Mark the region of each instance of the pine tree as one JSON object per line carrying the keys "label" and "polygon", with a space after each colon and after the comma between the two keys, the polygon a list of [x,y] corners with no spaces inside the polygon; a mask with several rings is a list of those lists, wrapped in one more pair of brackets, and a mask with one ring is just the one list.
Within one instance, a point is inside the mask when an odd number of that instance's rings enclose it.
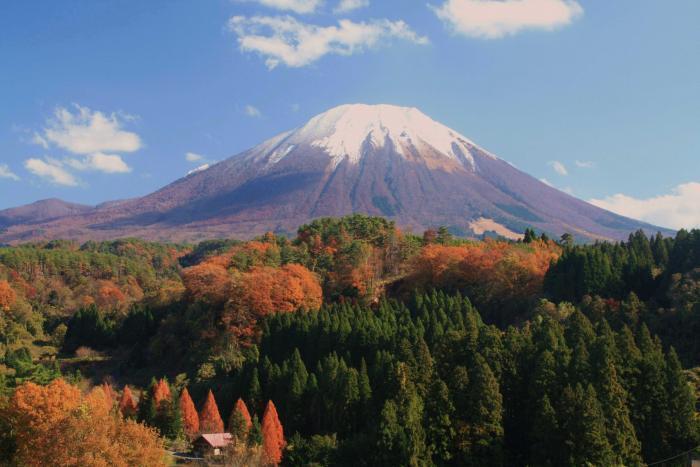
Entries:
{"label": "pine tree", "polygon": [[236,438],[243,440],[247,439],[248,433],[252,424],[251,416],[243,400],[239,397],[234,407],[229,418],[228,430]]}
{"label": "pine tree", "polygon": [[455,409],[450,399],[449,390],[446,384],[438,377],[434,376],[429,392],[425,401],[425,416],[426,440],[432,460],[439,465],[443,465],[449,463],[453,456],[452,450],[454,441],[455,433],[452,423],[452,418],[454,415]]}
{"label": "pine tree", "polygon": [[498,382],[490,368],[481,355],[475,354],[469,388],[469,400],[466,414],[467,426],[462,441],[463,462],[472,465],[499,465],[502,460],[503,427],[502,422],[503,409],[501,395]]}
{"label": "pine tree", "polygon": [[193,401],[187,389],[188,388],[183,388],[178,401],[183,422],[183,429],[186,435],[190,438],[194,438],[199,432],[199,416]]}
{"label": "pine tree", "polygon": [[665,375],[667,415],[665,419],[667,423],[664,434],[673,452],[686,450],[698,444],[698,424],[695,418],[695,397],[684,373],[680,362],[674,349],[672,347],[667,354]]}
{"label": "pine tree", "polygon": [[262,428],[259,420],[257,415],[253,415],[252,420],[251,427],[248,433],[247,442],[249,446],[258,446],[263,443],[263,439]]}
{"label": "pine tree", "polygon": [[254,367],[252,371],[251,376],[248,387],[247,396],[247,400],[249,405],[252,409],[254,411],[260,410],[261,406],[262,396],[262,391],[257,367]]}
{"label": "pine tree", "polygon": [[561,405],[561,431],[563,438],[563,444],[568,451],[564,458],[570,465],[614,465],[612,451],[607,439],[605,427],[605,420],[593,386],[588,384],[587,389],[583,389],[582,384],[578,384],[575,389],[569,386],[563,390]]}
{"label": "pine tree", "polygon": [[149,389],[141,392],[138,405],[138,413],[137,417],[138,421],[150,426],[153,426],[157,415],[157,406],[153,396],[154,393],[158,384],[156,380],[152,379]]}
{"label": "pine tree", "polygon": [[530,448],[530,464],[545,467],[555,467],[564,463],[561,454],[557,448],[560,444],[557,439],[559,436],[559,430],[556,413],[550,402],[549,397],[545,394],[541,399],[536,409],[531,432],[532,442]]}
{"label": "pine tree", "polygon": [[119,410],[122,415],[126,418],[132,418],[136,416],[137,410],[137,406],[135,402],[131,391],[129,387],[125,386],[123,390],[121,398],[119,404]]}
{"label": "pine tree", "polygon": [[267,461],[278,466],[281,462],[284,448],[286,444],[284,437],[283,428],[278,416],[276,408],[272,401],[268,401],[263,417],[262,424],[263,448]]}
{"label": "pine tree", "polygon": [[595,345],[592,357],[593,376],[604,417],[606,422],[605,426],[607,438],[615,458],[615,464],[624,465],[638,465],[642,463],[641,454],[641,447],[636,435],[635,430],[630,418],[628,403],[628,394],[620,382],[613,358],[613,347],[614,343],[611,338],[600,337]]}
{"label": "pine tree", "polygon": [[224,424],[219,412],[213,393],[210,388],[204,404],[199,414],[199,428],[202,433],[220,433],[224,431]]}

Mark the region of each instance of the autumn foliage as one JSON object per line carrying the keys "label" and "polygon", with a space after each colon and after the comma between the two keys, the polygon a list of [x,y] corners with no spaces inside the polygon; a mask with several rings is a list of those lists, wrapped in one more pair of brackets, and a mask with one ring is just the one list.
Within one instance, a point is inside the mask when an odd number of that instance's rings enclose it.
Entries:
{"label": "autumn foliage", "polygon": [[185,434],[189,437],[192,438],[198,434],[200,426],[199,421],[199,416],[197,412],[193,401],[187,389],[188,388],[183,388],[179,398],[179,405],[182,417]]}
{"label": "autumn foliage", "polygon": [[204,404],[199,414],[199,428],[202,433],[220,433],[224,431],[224,424],[222,419],[212,391],[210,389]]}
{"label": "autumn foliage", "polygon": [[412,262],[412,273],[407,280],[409,288],[427,289],[438,288],[465,292],[480,305],[527,300],[541,291],[545,274],[551,262],[560,256],[561,248],[552,242],[537,241],[527,244],[510,243],[490,240],[455,246],[448,246],[433,244],[425,246]]}
{"label": "autumn foliage", "polygon": [[26,466],[64,465],[69,466],[123,466],[140,465],[164,466],[164,454],[162,442],[153,430],[135,422],[123,418],[111,410],[111,401],[100,387],[84,397],[79,389],[59,379],[44,387],[31,383],[25,383],[15,391],[3,416],[11,424],[16,448],[14,459],[15,464]]}
{"label": "autumn foliage", "polygon": [[231,280],[230,276],[226,268],[218,264],[206,262],[191,267],[184,270],[182,277],[187,293],[192,300],[199,300],[214,304],[220,304],[225,302],[228,298],[230,294]]}
{"label": "autumn foliage", "polygon": [[119,404],[119,410],[122,415],[127,418],[135,416],[137,410],[137,406],[132,393],[129,387],[125,385]]}
{"label": "autumn foliage", "polygon": [[267,405],[264,412],[262,423],[263,447],[266,458],[271,463],[277,465],[281,462],[284,448],[286,444],[284,437],[283,428],[278,416],[276,408],[272,401],[268,401]]}
{"label": "autumn foliage", "polygon": [[4,280],[0,280],[0,310],[9,311],[11,307],[14,303],[16,299],[16,294],[15,292],[8,282]]}
{"label": "autumn foliage", "polygon": [[251,311],[258,316],[264,316],[276,312],[288,313],[302,308],[310,310],[317,310],[322,303],[323,296],[321,287],[316,276],[303,266],[296,264],[288,264],[280,268],[266,267],[253,268],[250,272],[242,275],[236,287],[238,304],[243,308]]}
{"label": "autumn foliage", "polygon": [[153,399],[155,403],[156,407],[160,407],[163,402],[171,400],[171,392],[168,384],[165,379],[160,379],[153,390]]}

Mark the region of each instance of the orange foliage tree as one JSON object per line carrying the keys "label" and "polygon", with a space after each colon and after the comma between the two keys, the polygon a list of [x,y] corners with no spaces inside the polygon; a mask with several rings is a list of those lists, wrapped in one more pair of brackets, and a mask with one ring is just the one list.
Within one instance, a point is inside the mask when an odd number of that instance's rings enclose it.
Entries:
{"label": "orange foliage tree", "polygon": [[125,386],[123,390],[121,398],[119,402],[119,410],[122,415],[126,418],[130,418],[135,416],[137,411],[137,406],[132,393],[129,387]]}
{"label": "orange foliage tree", "polygon": [[194,300],[200,300],[215,304],[220,304],[225,302],[230,295],[231,281],[230,275],[224,266],[206,262],[185,269],[182,276],[186,291],[190,298]]}
{"label": "orange foliage tree", "polygon": [[179,398],[179,404],[182,416],[184,430],[186,435],[191,438],[195,437],[199,432],[200,425],[199,424],[199,417],[192,399],[187,389],[188,388],[183,388]]}
{"label": "orange foliage tree", "polygon": [[126,420],[111,410],[111,402],[101,388],[97,388],[87,396],[83,396],[79,389],[61,380],[56,380],[47,386],[42,387],[32,383],[26,383],[17,388],[2,416],[10,423],[16,448],[13,463],[24,466],[67,465],[119,466],[142,465],[165,466],[165,460],[162,442],[153,430],[132,420]]}
{"label": "orange foliage tree", "polygon": [[155,403],[156,407],[160,407],[161,403],[165,401],[170,401],[172,396],[168,383],[165,379],[160,379],[153,390],[153,399]]}
{"label": "orange foliage tree", "polygon": [[541,290],[545,274],[551,261],[557,258],[561,252],[560,247],[552,242],[536,241],[529,244],[513,243],[491,240],[456,246],[446,246],[435,244],[426,245],[412,262],[412,275],[406,280],[409,288],[429,289],[434,287],[465,292],[479,304],[497,304],[516,303],[535,297]]}
{"label": "orange foliage tree", "polygon": [[284,437],[283,428],[278,416],[276,408],[272,401],[268,401],[267,405],[265,409],[262,422],[263,448],[266,458],[271,464],[278,465],[282,459],[283,450],[286,444]]}
{"label": "orange foliage tree", "polygon": [[237,288],[239,305],[252,312],[257,316],[264,316],[276,312],[292,312],[302,308],[317,310],[322,302],[322,290],[317,276],[303,266],[296,264],[288,264],[280,268],[266,267],[253,268],[249,273],[242,274]]}
{"label": "orange foliage tree", "polygon": [[220,433],[224,431],[224,424],[222,419],[212,391],[210,389],[204,404],[199,414],[199,428],[202,433]]}
{"label": "orange foliage tree", "polygon": [[0,309],[5,311],[9,311],[11,307],[16,301],[16,294],[15,292],[8,282],[4,280],[0,280]]}

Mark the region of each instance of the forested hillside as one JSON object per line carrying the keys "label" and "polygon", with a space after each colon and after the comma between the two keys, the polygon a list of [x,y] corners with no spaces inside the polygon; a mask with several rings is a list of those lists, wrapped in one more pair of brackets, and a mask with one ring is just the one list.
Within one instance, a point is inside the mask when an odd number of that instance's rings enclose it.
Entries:
{"label": "forested hillside", "polygon": [[[634,233],[627,242],[574,245],[569,235],[554,241],[529,229],[522,241],[458,239],[443,227],[417,235],[401,231],[383,218],[356,216],[320,219],[300,228],[295,238],[267,234],[251,241],[222,240],[190,245],[167,245],[131,239],[98,243],[53,242],[0,248],[0,408],[4,415],[0,430],[0,453],[4,461],[26,462],[28,439],[62,432],[77,437],[98,422],[109,426],[94,443],[130,443],[116,434],[123,429],[144,440],[144,452],[130,455],[151,456],[164,444],[174,450],[188,450],[199,433],[230,431],[235,442],[224,453],[229,462],[257,465],[641,465],[681,454],[699,444],[694,367],[700,365],[700,351],[695,336],[700,308],[700,231],[682,231],[673,239]],[[50,451],[55,457],[74,456],[75,443],[68,441]],[[79,405],[90,415],[78,416]]]}

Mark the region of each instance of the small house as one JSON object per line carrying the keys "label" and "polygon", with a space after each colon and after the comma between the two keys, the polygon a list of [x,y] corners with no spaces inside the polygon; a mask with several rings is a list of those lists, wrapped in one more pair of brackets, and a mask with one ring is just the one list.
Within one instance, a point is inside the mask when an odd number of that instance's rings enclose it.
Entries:
{"label": "small house", "polygon": [[231,444],[233,439],[232,435],[229,433],[212,433],[208,434],[201,434],[193,443],[193,449],[194,453],[202,457],[220,456],[225,448]]}

